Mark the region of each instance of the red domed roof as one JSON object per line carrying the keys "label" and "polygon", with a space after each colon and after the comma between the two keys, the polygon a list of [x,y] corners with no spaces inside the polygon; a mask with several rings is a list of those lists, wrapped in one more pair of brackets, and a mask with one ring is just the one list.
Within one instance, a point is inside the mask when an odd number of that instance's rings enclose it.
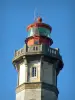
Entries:
{"label": "red domed roof", "polygon": [[39,17],[36,19],[36,23],[35,21],[32,25],[31,23],[27,28],[27,32],[30,28],[35,27],[42,27],[46,28],[50,30],[50,33],[52,31],[52,27],[50,25],[43,23],[42,24],[42,19],[43,18]]}

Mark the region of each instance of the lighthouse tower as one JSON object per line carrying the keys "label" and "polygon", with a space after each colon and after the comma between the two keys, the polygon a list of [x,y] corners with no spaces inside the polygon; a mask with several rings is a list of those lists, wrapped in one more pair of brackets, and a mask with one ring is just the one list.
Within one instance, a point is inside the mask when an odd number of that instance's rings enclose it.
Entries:
{"label": "lighthouse tower", "polygon": [[53,45],[53,40],[51,39],[51,35],[52,27],[47,24],[42,22],[42,18],[38,17],[34,23],[29,25],[27,28],[28,36],[25,40],[25,44],[24,44],[23,48],[20,49],[15,51],[15,53],[12,63],[13,61],[13,64],[16,69],[18,74],[17,81],[16,96],[16,100],[57,100],[59,92],[57,88],[57,77],[60,71],[63,67],[63,63],[62,58],[59,52],[59,49],[57,48],[51,48],[52,43]]}

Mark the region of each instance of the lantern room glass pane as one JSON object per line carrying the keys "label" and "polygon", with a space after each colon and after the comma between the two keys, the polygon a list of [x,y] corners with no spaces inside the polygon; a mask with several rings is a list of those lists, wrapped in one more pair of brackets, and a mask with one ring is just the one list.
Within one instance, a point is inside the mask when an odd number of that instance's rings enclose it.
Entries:
{"label": "lantern room glass pane", "polygon": [[28,37],[33,36],[35,34],[42,36],[50,37],[50,30],[46,29],[48,28],[38,27],[35,27],[31,28],[28,32]]}

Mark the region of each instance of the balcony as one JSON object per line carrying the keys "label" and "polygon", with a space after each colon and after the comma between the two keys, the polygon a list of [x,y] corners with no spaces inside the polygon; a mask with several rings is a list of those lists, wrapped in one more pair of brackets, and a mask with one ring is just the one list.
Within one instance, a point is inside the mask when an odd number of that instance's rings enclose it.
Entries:
{"label": "balcony", "polygon": [[17,50],[15,51],[14,60],[24,56],[24,55],[28,55],[39,54],[44,54],[49,56],[61,58],[60,53],[59,55],[59,50],[58,49],[54,49],[42,44],[41,45],[37,45],[29,46],[25,45],[24,48],[19,49],[21,50]]}
{"label": "balcony", "polygon": [[22,49],[16,50],[15,51],[14,57],[16,58],[24,55],[25,53],[25,52],[24,48],[20,48]]}

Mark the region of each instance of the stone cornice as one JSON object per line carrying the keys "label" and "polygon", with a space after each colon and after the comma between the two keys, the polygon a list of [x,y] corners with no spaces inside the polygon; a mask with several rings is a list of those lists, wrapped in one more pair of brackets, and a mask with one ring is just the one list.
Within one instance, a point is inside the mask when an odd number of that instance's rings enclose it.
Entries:
{"label": "stone cornice", "polygon": [[32,83],[25,83],[21,85],[19,85],[16,89],[16,93],[20,92],[27,89],[45,89],[49,91],[55,92],[55,93],[57,96],[58,97],[59,92],[57,88],[58,87],[56,87],[53,85],[48,84],[43,82],[34,82]]}

